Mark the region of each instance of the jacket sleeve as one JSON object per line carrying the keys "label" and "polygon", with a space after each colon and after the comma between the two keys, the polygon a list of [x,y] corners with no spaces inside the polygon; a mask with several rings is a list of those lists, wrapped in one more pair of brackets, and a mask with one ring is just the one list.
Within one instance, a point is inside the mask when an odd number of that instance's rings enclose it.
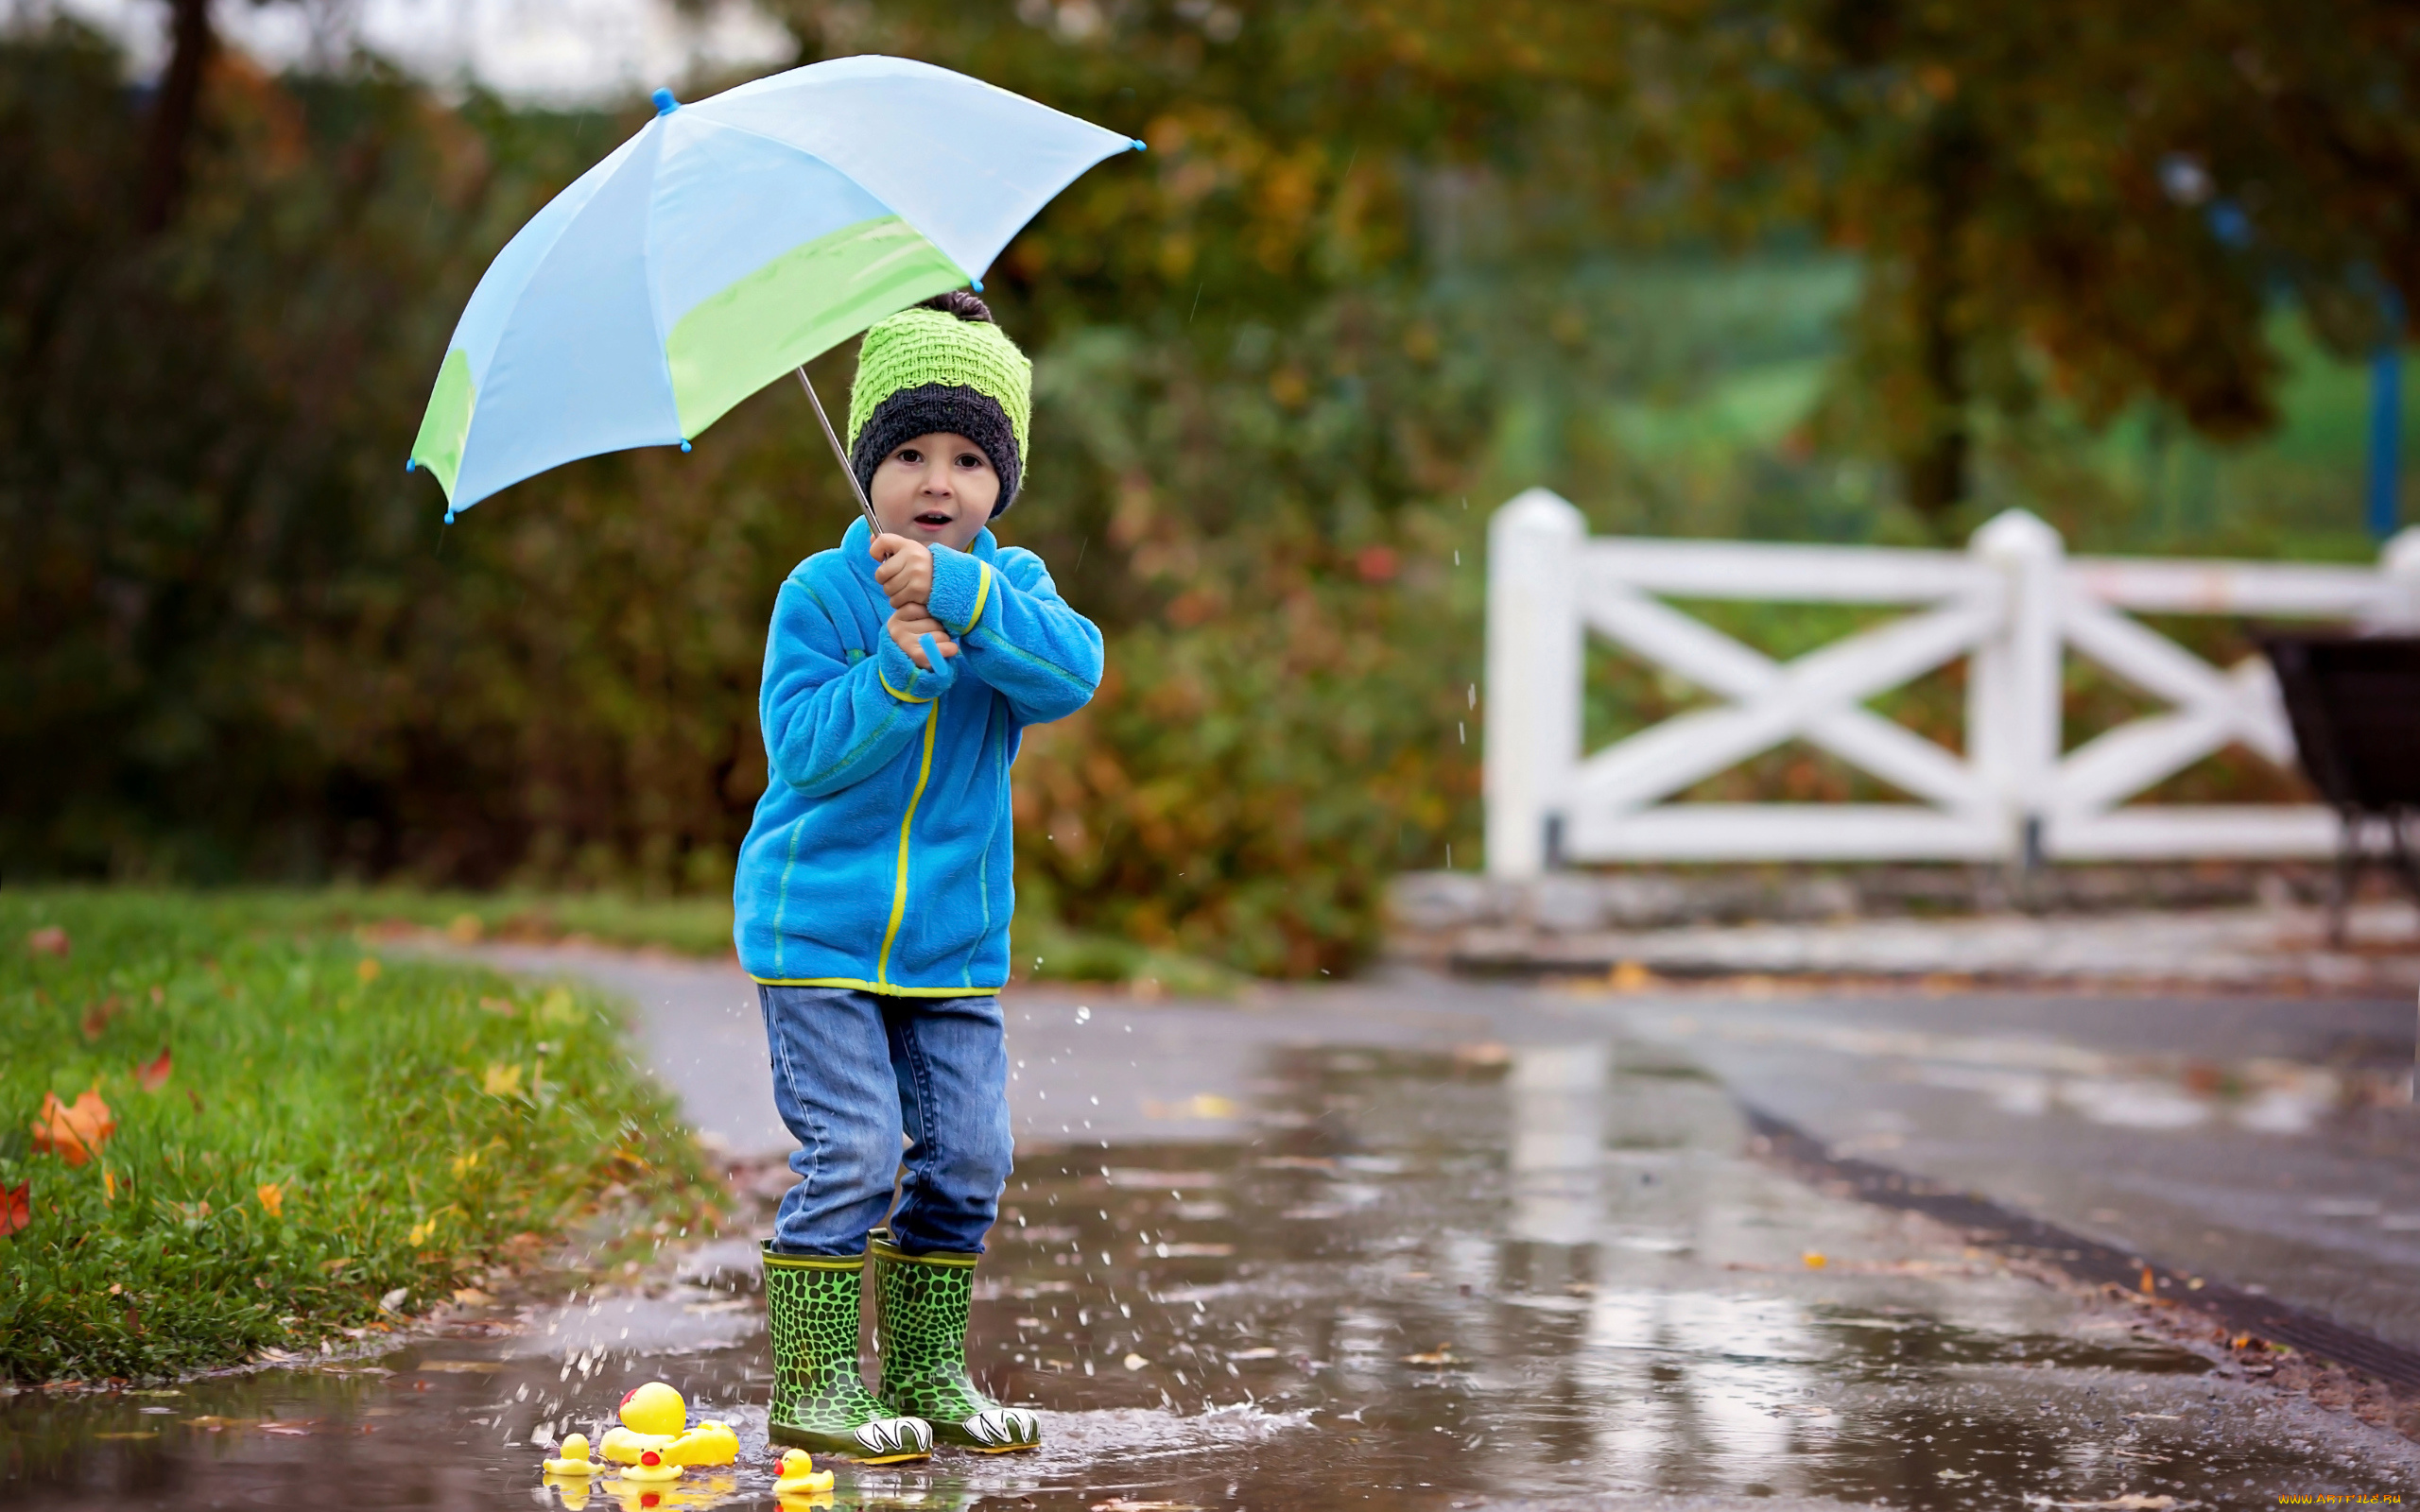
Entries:
{"label": "jacket sleeve", "polygon": [[1061,719],[1085,706],[1097,689],[1103,669],[1103,642],[1099,629],[1062,600],[1041,558],[1024,551],[1002,552],[997,565],[965,553],[936,547],[929,609],[961,645],[967,671],[1005,696],[1021,723],[1037,724]]}
{"label": "jacket sleeve", "polygon": [[803,577],[795,574],[785,582],[778,595],[768,642],[760,696],[760,719],[772,778],[812,797],[842,790],[883,767],[922,730],[929,704],[955,681],[955,662],[927,653],[937,671],[922,671],[885,635],[877,655],[851,663],[835,622]]}

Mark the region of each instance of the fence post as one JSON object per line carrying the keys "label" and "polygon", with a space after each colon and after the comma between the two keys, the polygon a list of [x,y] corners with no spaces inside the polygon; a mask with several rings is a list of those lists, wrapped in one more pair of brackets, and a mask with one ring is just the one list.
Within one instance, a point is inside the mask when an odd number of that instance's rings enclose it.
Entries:
{"label": "fence post", "polygon": [[1577,597],[1578,568],[1587,534],[1584,519],[1572,505],[1544,489],[1530,489],[1495,510],[1489,526],[1485,714],[1482,730],[1486,870],[1494,878],[1523,879],[1537,876],[1557,860],[1548,831],[1559,829],[1573,770],[1582,753],[1582,634]]}
{"label": "fence post", "polygon": [[2000,574],[2005,596],[2001,627],[1979,645],[1970,669],[1967,728],[1968,758],[1999,809],[2005,858],[2031,867],[2043,859],[2053,783],[2063,744],[2061,594],[2065,542],[2051,526],[2028,511],[2011,508],[1993,518],[1970,539],[1969,552]]}
{"label": "fence post", "polygon": [[2420,524],[2402,529],[2385,542],[2380,554],[2381,592],[2377,608],[2364,622],[2372,627],[2410,634],[2420,630]]}

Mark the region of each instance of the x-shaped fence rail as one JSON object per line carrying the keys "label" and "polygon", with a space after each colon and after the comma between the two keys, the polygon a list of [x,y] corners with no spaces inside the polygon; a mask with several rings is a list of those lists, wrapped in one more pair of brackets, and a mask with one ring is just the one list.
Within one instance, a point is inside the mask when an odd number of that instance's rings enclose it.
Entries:
{"label": "x-shaped fence rail", "polygon": [[[1488,870],[1502,877],[1529,876],[1561,860],[2128,859],[2328,855],[2338,820],[2319,805],[2128,804],[2127,800],[2231,744],[2290,764],[2294,746],[2272,674],[2258,657],[2221,669],[2132,616],[2143,613],[2420,624],[2420,529],[2391,541],[2378,567],[2069,557],[2053,528],[2024,510],[2006,511],[1977,532],[1965,552],[1589,537],[1580,512],[1553,493],[1535,489],[1504,505],[1491,520],[1485,733]],[[1582,750],[1583,641],[1590,631],[1724,701],[1668,717],[1593,753]],[[1791,739],[1808,742],[1910,797],[1897,803],[1725,803],[1668,800]],[[1911,606],[1911,611],[1783,662],[1671,606],[1671,599]],[[2166,706],[2067,749],[2063,739],[2063,662],[2072,652]],[[1962,755],[1874,713],[1867,701],[1964,657],[1968,661]]]}

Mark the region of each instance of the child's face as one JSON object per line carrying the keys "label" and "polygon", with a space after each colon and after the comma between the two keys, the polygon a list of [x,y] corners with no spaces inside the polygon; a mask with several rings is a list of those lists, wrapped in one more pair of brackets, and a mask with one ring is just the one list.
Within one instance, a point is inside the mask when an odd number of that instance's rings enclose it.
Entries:
{"label": "child's face", "polygon": [[922,435],[894,449],[876,468],[869,500],[885,531],[930,545],[937,543],[963,551],[986,525],[1000,493],[1001,480],[980,447],[962,437],[948,432]]}

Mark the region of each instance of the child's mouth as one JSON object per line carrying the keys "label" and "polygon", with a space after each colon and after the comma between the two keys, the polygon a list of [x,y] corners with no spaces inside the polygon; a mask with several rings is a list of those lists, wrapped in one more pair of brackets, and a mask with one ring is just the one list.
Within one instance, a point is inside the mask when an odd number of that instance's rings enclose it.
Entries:
{"label": "child's mouth", "polygon": [[941,528],[952,524],[952,517],[946,514],[928,510],[914,517],[914,524],[929,528]]}

